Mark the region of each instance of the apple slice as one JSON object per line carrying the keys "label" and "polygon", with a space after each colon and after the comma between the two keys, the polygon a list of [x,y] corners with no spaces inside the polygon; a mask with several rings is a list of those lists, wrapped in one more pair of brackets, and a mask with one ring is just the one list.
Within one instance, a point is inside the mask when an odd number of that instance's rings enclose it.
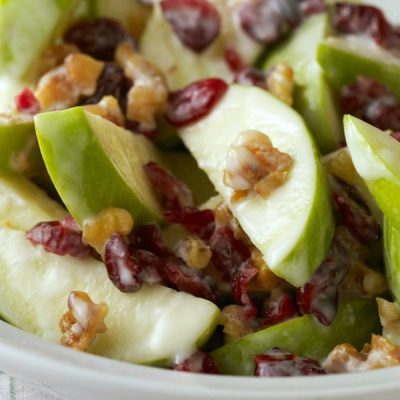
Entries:
{"label": "apple slice", "polygon": [[281,45],[276,48],[267,58],[265,64],[266,69],[278,63],[285,63],[293,67],[295,80],[294,107],[303,116],[313,135],[320,149],[324,153],[337,149],[343,140],[343,132],[337,107],[333,95],[322,70],[317,61],[317,45],[328,35],[330,28],[328,14],[320,14],[309,18]]}
{"label": "apple slice", "polygon": [[393,225],[400,229],[400,207],[398,201],[400,197],[400,143],[389,135],[367,123],[347,114],[344,118],[345,135],[349,151],[354,165],[358,173],[364,180],[369,190],[384,214]]}
{"label": "apple slice", "polygon": [[42,0],[39,2],[33,2],[30,0],[19,0],[15,1],[0,1],[0,75],[5,75],[16,78],[24,78],[34,70],[33,66],[46,46],[48,45],[56,34],[70,18],[74,9],[79,3],[77,0],[65,0],[61,1],[47,0]]}
{"label": "apple slice", "polygon": [[[301,117],[292,109],[265,91],[256,87],[233,85],[208,116],[193,124],[180,130],[180,136],[198,162],[199,167],[205,171],[217,190],[222,196],[253,243],[262,253],[266,262],[272,271],[295,286],[303,285],[325,257],[333,235],[333,221],[329,191],[324,170],[320,163],[315,145]],[[250,129],[255,129],[269,136],[274,146],[291,156],[294,162],[289,174],[288,180],[265,200],[258,196],[250,196],[232,204],[231,198],[233,191],[224,184],[223,179],[228,151],[240,133]]]}
{"label": "apple slice", "polygon": [[348,35],[341,37],[329,37],[318,45],[318,60],[331,84],[338,90],[344,86],[354,82],[357,76],[361,75],[368,76],[388,86],[393,93],[400,97],[400,80],[398,79],[400,72],[400,58],[393,53],[378,46],[372,39],[365,37],[353,35]]}
{"label": "apple slice", "polygon": [[209,77],[218,77],[225,79],[233,74],[224,58],[225,51],[230,48],[236,51],[245,65],[253,64],[263,50],[263,46],[248,37],[240,27],[239,18],[231,18],[240,1],[210,0],[211,3],[217,7],[221,18],[221,31],[218,36],[210,46],[199,54],[184,46],[174,32],[171,26],[165,19],[158,0],[154,4],[152,14],[141,39],[140,46],[144,56],[155,64],[165,74],[170,89],[174,91],[194,81]]}
{"label": "apple slice", "polygon": [[385,270],[388,284],[391,292],[396,302],[400,302],[400,230],[397,228],[386,218],[384,221],[384,231],[383,235],[384,241],[384,248]]}
{"label": "apple slice", "polygon": [[346,304],[341,304],[336,318],[331,326],[324,326],[309,315],[293,319],[246,336],[234,342],[215,350],[212,354],[222,373],[234,375],[254,375],[254,357],[274,347],[279,347],[286,351],[305,357],[310,357],[322,361],[337,344],[349,343],[359,348],[369,341],[372,333],[380,330],[378,316],[375,299],[359,300]]}
{"label": "apple slice", "polygon": [[80,107],[70,109],[39,114],[35,118],[35,126],[41,152],[49,174],[61,198],[73,217],[80,223],[110,206],[123,208],[131,213],[136,223],[142,223],[160,218],[161,210],[154,192],[143,170],[143,165],[152,160],[161,163],[161,158],[157,150],[151,142],[143,136],[134,134],[113,124],[107,120],[86,111]]}

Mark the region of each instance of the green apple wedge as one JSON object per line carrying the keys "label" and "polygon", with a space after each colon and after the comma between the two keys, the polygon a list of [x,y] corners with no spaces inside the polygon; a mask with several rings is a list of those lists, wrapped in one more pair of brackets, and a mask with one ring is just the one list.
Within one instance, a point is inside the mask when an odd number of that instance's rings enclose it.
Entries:
{"label": "green apple wedge", "polygon": [[289,38],[270,53],[265,62],[264,67],[268,68],[278,63],[285,63],[293,67],[295,80],[294,107],[304,118],[322,153],[327,153],[338,148],[343,141],[343,130],[336,102],[322,69],[317,60],[317,45],[331,32],[328,14],[319,14],[306,19],[303,23]]}
{"label": "green apple wedge", "polygon": [[210,0],[219,10],[221,18],[221,32],[211,45],[200,53],[196,53],[182,44],[169,23],[165,19],[158,0],[154,4],[152,13],[140,42],[140,47],[144,56],[155,64],[165,74],[170,90],[177,90],[194,81],[209,77],[219,77],[223,79],[233,75],[224,59],[224,55],[227,48],[232,48],[236,50],[246,65],[253,64],[263,50],[263,46],[248,37],[240,27],[239,21],[233,21],[230,16],[240,2],[234,1],[230,2],[223,0]]}
{"label": "green apple wedge", "polygon": [[375,299],[359,300],[340,305],[336,318],[330,326],[325,326],[309,315],[299,317],[249,335],[221,347],[212,353],[213,357],[222,373],[234,375],[254,375],[254,357],[274,347],[278,347],[301,356],[313,358],[322,361],[337,344],[348,343],[360,348],[369,341],[372,333],[378,333],[380,329]]}
{"label": "green apple wedge", "polygon": [[120,207],[130,212],[137,224],[160,219],[161,211],[155,193],[143,170],[143,166],[150,161],[161,163],[161,157],[154,145],[146,138],[119,127],[105,119],[86,111],[80,107],[65,110],[39,114],[35,118],[35,127],[40,148],[46,167],[54,185],[65,205],[73,217],[81,224],[85,219],[94,216],[107,207]]}
{"label": "green apple wedge", "polygon": [[386,133],[363,121],[347,114],[344,118],[345,135],[348,148],[354,165],[358,173],[363,179],[367,186],[383,213],[392,224],[400,229],[400,143]]}
{"label": "green apple wedge", "polygon": [[108,328],[106,333],[99,336],[90,351],[99,355],[131,362],[150,364],[170,364],[178,356],[188,354],[206,341],[218,322],[219,310],[212,302],[158,285],[145,285],[136,293],[121,293],[109,280],[104,264],[91,258],[82,260],[68,256],[59,256],[45,251],[40,246],[34,247],[25,237],[25,231],[40,221],[59,219],[65,215],[65,210],[47,197],[43,192],[21,176],[10,178],[0,178],[0,276],[2,283],[0,289],[0,315],[10,323],[26,331],[58,343],[61,337],[59,325],[60,318],[67,310],[67,299],[70,292],[74,290],[86,291],[95,302],[105,302],[110,309],[105,321]]}
{"label": "green apple wedge", "polygon": [[347,35],[340,37],[330,37],[321,42],[318,47],[318,60],[329,81],[336,90],[340,90],[344,86],[353,83],[357,76],[361,75],[370,77],[388,86],[393,93],[400,97],[400,81],[398,77],[400,73],[400,58],[391,52],[380,47],[371,39],[365,37],[353,35]]}
{"label": "green apple wedge", "polygon": [[384,250],[385,270],[388,284],[391,292],[396,302],[400,304],[400,230],[393,225],[388,218],[385,218],[384,223],[383,239],[384,245]]}
{"label": "green apple wedge", "polygon": [[70,19],[79,1],[75,0],[43,0],[37,1],[25,0],[7,1],[0,1],[0,75],[6,75],[17,79],[22,78],[28,78],[45,47],[52,41],[54,37]]}
{"label": "green apple wedge", "polygon": [[[256,87],[232,85],[222,99],[208,115],[197,122],[179,130],[181,138],[197,161],[200,168],[204,170],[255,246],[261,251],[267,264],[274,273],[296,286],[301,286],[306,282],[325,257],[333,235],[333,221],[330,194],[324,170],[320,162],[316,147],[300,115],[266,91]],[[269,136],[274,146],[290,155],[294,162],[289,174],[288,180],[265,200],[258,196],[253,195],[234,203],[231,202],[232,190],[224,185],[223,178],[227,155],[231,145],[240,133],[250,129],[255,129]]]}
{"label": "green apple wedge", "polygon": [[37,175],[44,170],[44,167],[37,142],[32,118],[4,116],[0,116],[0,176],[14,174],[22,174],[26,176],[33,176]]}

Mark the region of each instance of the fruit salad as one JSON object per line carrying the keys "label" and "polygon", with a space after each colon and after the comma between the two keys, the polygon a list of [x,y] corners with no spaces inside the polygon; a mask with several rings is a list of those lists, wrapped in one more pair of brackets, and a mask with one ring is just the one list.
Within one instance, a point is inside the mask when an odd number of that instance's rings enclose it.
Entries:
{"label": "fruit salad", "polygon": [[400,15],[393,1],[249,0],[0,0],[0,315],[4,321],[33,334],[75,350],[128,362],[189,372],[268,377],[347,373],[400,365],[400,51]]}

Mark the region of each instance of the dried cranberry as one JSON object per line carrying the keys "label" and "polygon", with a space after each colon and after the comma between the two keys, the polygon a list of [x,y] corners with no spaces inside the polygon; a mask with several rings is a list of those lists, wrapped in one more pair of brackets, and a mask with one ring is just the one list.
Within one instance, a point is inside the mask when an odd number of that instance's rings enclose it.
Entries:
{"label": "dried cranberry", "polygon": [[165,210],[170,211],[180,210],[187,207],[195,207],[195,200],[193,194],[186,184],[178,179],[168,171],[154,162],[149,162],[143,167],[146,174],[153,186]]}
{"label": "dried cranberry", "polygon": [[133,231],[131,235],[131,246],[138,249],[146,250],[153,253],[159,257],[166,257],[172,255],[172,252],[168,248],[165,243],[163,239],[161,230],[159,226],[154,224],[140,226]]}
{"label": "dried cranberry", "polygon": [[243,0],[239,9],[239,16],[241,25],[243,29],[250,37],[259,42],[265,44],[270,44],[274,43],[295,27],[300,21],[299,3],[295,0]]}
{"label": "dried cranberry", "polygon": [[212,251],[212,260],[224,280],[230,282],[234,275],[236,270],[238,270],[241,265],[250,259],[251,255],[250,251],[246,244],[236,238],[232,229],[227,226],[223,226],[216,229],[210,239],[210,244]]}
{"label": "dried cranberry", "polygon": [[205,240],[208,240],[211,236],[214,230],[215,224],[215,216],[213,210],[205,209],[206,210],[201,210],[194,208],[184,208],[184,209],[173,211],[168,211],[164,213],[164,217],[167,222],[179,224],[184,226],[187,230]]}
{"label": "dried cranberry", "polygon": [[231,283],[233,296],[236,302],[243,305],[252,307],[253,306],[255,307],[248,293],[247,293],[250,281],[257,275],[258,271],[254,266],[250,258],[244,262],[234,271]]}
{"label": "dried cranberry", "polygon": [[213,42],[220,32],[220,17],[218,11],[213,4],[206,0],[163,0],[161,3],[161,8],[166,19],[171,25],[174,31],[182,43],[187,47],[196,52],[200,52],[204,50]]}
{"label": "dried cranberry", "polygon": [[171,124],[177,127],[182,127],[188,125],[197,121],[209,114],[226,92],[228,90],[228,86],[223,80],[215,78],[208,79],[202,80],[193,83],[182,89],[176,92],[171,94],[169,100],[167,108],[166,117]]}
{"label": "dried cranberry", "polygon": [[234,82],[240,84],[257,86],[267,90],[267,74],[265,71],[261,71],[253,67],[249,66],[245,66],[236,72],[234,76]]}
{"label": "dried cranberry", "polygon": [[119,290],[123,292],[131,292],[139,290],[141,286],[140,275],[140,267],[131,256],[131,252],[125,239],[121,234],[114,234],[106,243],[104,260],[107,270],[110,279]]}
{"label": "dried cranberry", "polygon": [[186,359],[174,365],[174,370],[179,371],[191,372],[213,374],[218,374],[220,373],[212,356],[208,353],[198,350]]}
{"label": "dried cranberry", "polygon": [[383,130],[400,130],[400,103],[385,85],[379,83],[368,77],[358,77],[355,83],[344,87],[341,91],[340,98],[341,109],[344,113],[353,115]]}
{"label": "dried cranberry", "polygon": [[325,0],[303,0],[300,5],[301,11],[303,15],[308,16],[324,12],[326,11],[327,7],[324,1]]}
{"label": "dried cranberry", "polygon": [[263,316],[260,322],[263,327],[271,326],[299,316],[299,313],[296,306],[295,301],[291,294],[280,290],[274,290],[271,294],[267,300],[264,307],[265,311]]}
{"label": "dried cranberry", "polygon": [[381,232],[380,225],[376,222],[367,206],[359,194],[356,189],[342,181],[336,180],[333,188],[334,190],[334,202],[335,208],[338,214],[339,222],[346,226],[351,233],[362,243],[367,244],[380,238]]}
{"label": "dried cranberry", "polygon": [[338,299],[338,289],[346,274],[348,269],[348,265],[342,256],[338,254],[339,252],[335,250],[333,245],[333,249],[325,260],[319,267],[308,282],[297,290],[296,301],[300,311],[304,314],[313,314],[323,325],[330,325],[336,316]]}
{"label": "dried cranberry", "polygon": [[144,250],[140,249],[134,249],[130,248],[131,256],[134,261],[139,267],[139,281],[143,283],[145,282],[151,284],[160,283],[165,285],[161,271],[162,265],[161,259],[149,251]]}
{"label": "dried cranberry", "polygon": [[79,258],[83,258],[89,256],[92,251],[90,247],[82,243],[82,232],[79,227],[75,222],[71,222],[71,218],[66,218],[65,220],[59,221],[51,221],[39,223],[26,233],[26,237],[34,246],[41,245],[48,252],[64,256],[65,254]]}
{"label": "dried cranberry", "polygon": [[321,375],[326,373],[317,360],[309,358],[301,357],[283,350],[279,348],[275,347],[264,353],[265,354],[258,355],[254,358],[255,366],[255,376],[262,376],[273,377],[282,376],[298,376]]}
{"label": "dried cranberry", "polygon": [[391,135],[394,139],[400,142],[400,131],[396,131],[398,132],[393,132]]}
{"label": "dried cranberry", "polygon": [[125,77],[123,69],[113,62],[107,62],[104,67],[98,80],[95,93],[91,96],[81,100],[80,104],[95,104],[101,101],[102,98],[109,95],[114,96],[118,101],[122,109],[125,109],[126,105],[126,96],[131,86],[130,80]]}
{"label": "dried cranberry", "polygon": [[40,106],[39,102],[32,91],[28,88],[25,88],[24,90],[15,97],[15,103],[17,111],[23,113],[34,115],[40,112]]}
{"label": "dried cranberry", "polygon": [[240,70],[243,66],[243,61],[239,53],[233,48],[227,48],[224,54],[224,59],[230,70],[230,71],[234,73]]}
{"label": "dried cranberry", "polygon": [[128,36],[119,22],[115,20],[104,18],[97,18],[93,20],[82,20],[71,26],[64,35],[64,41],[74,44],[83,52],[97,59],[105,61],[112,61],[114,58],[114,54],[117,47],[120,43],[127,40],[134,43],[132,38]]}
{"label": "dried cranberry", "polygon": [[367,5],[356,5],[345,3],[337,3],[334,10],[333,21],[334,26],[338,32],[349,34],[356,34],[360,33],[367,34],[376,41],[376,43],[382,46],[387,46],[390,39],[391,31],[391,26],[387,21],[382,11],[378,8]]}

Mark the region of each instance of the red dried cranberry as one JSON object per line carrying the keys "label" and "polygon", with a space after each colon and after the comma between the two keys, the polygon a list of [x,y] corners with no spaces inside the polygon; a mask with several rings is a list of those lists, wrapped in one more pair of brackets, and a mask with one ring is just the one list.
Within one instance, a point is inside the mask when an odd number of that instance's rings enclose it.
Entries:
{"label": "red dried cranberry", "polygon": [[324,12],[326,11],[327,7],[324,1],[325,0],[303,0],[300,5],[301,11],[303,15],[308,16]]}
{"label": "red dried cranberry", "polygon": [[141,286],[140,275],[140,267],[131,256],[131,252],[125,239],[121,234],[113,234],[106,244],[104,260],[107,270],[110,279],[119,290],[123,292],[133,292],[139,290]]}
{"label": "red dried cranberry", "polygon": [[202,80],[193,83],[182,89],[176,92],[171,94],[169,100],[167,108],[166,117],[171,124],[177,127],[182,127],[188,125],[197,121],[209,114],[226,92],[228,90],[228,86],[223,80],[216,78],[212,78],[208,79]]}
{"label": "red dried cranberry", "polygon": [[98,80],[95,93],[91,96],[81,100],[80,104],[95,104],[101,101],[102,98],[109,95],[114,96],[118,100],[120,107],[124,110],[126,106],[126,96],[132,84],[130,80],[125,77],[123,69],[113,62],[107,62],[104,67]]}
{"label": "red dried cranberry", "polygon": [[212,356],[208,353],[198,350],[185,360],[175,364],[174,366],[174,370],[179,371],[191,372],[213,374],[218,374],[220,373]]}
{"label": "red dried cranberry", "polygon": [[131,246],[138,249],[146,250],[160,257],[166,257],[172,255],[172,252],[168,248],[165,243],[162,236],[161,230],[159,226],[154,224],[144,225],[140,226],[133,231],[131,235]]}
{"label": "red dried cranberry", "polygon": [[267,90],[267,73],[250,66],[246,66],[237,71],[234,77],[234,82],[240,84],[257,86],[263,89]]}
{"label": "red dried cranberry", "polygon": [[160,271],[162,267],[161,263],[161,259],[149,251],[138,249],[131,249],[130,247],[131,256],[134,261],[139,267],[139,281],[144,283],[153,284],[158,283],[165,284],[162,275]]}
{"label": "red dried cranberry", "polygon": [[146,174],[153,186],[159,198],[164,209],[170,211],[180,210],[187,207],[195,207],[195,200],[193,194],[186,184],[178,179],[168,171],[154,162],[149,162],[143,167]]}
{"label": "red dried cranberry", "polygon": [[400,130],[400,103],[385,85],[379,83],[368,77],[358,77],[355,83],[344,87],[341,91],[340,98],[341,109],[344,113],[353,115],[383,130]]}
{"label": "red dried cranberry", "polygon": [[182,43],[187,47],[196,52],[200,52],[206,49],[214,40],[218,36],[220,29],[220,17],[218,11],[213,4],[206,0],[161,0],[161,7],[166,20],[170,23],[174,31]]}
{"label": "red dried cranberry", "polygon": [[243,61],[239,53],[233,48],[227,48],[224,54],[224,59],[230,70],[230,71],[234,73],[240,70],[243,66]]}
{"label": "red dried cranberry", "polygon": [[381,232],[380,225],[376,222],[367,206],[359,194],[356,189],[342,181],[336,179],[334,183],[334,193],[333,195],[335,208],[338,214],[339,222],[346,226],[351,233],[362,243],[367,244],[379,239]]}
{"label": "red dried cranberry", "polygon": [[40,112],[40,106],[39,102],[32,91],[28,88],[25,88],[24,90],[15,97],[15,103],[17,111],[23,113],[34,115]]}
{"label": "red dried cranberry", "polygon": [[39,223],[26,233],[26,237],[34,246],[41,245],[48,252],[64,256],[65,254],[79,258],[83,258],[89,256],[92,251],[90,247],[82,243],[82,232],[77,224],[70,218],[66,218],[65,220],[59,221],[51,221]]}
{"label": "red dried cranberry", "polygon": [[271,326],[299,316],[299,313],[296,306],[295,301],[291,294],[280,290],[274,290],[271,294],[265,304],[265,309],[264,314],[260,322],[263,327]]}
{"label": "red dried cranberry", "polygon": [[241,265],[250,259],[251,255],[250,251],[246,244],[236,238],[232,229],[227,226],[223,226],[216,229],[210,239],[210,244],[212,252],[212,260],[224,280],[230,282],[234,275],[236,270],[238,270]]}
{"label": "red dried cranberry", "polygon": [[184,226],[187,230],[205,240],[209,240],[214,230],[215,226],[215,218],[214,211],[209,209],[201,210],[194,208],[184,208],[184,209],[173,211],[168,211],[164,213],[164,217],[167,222],[179,224]]}
{"label": "red dried cranberry", "polygon": [[297,0],[243,0],[239,9],[240,22],[243,29],[250,37],[259,42],[265,44],[271,44],[275,42],[285,35],[297,25],[300,20],[299,6]]}
{"label": "red dried cranberry", "polygon": [[257,275],[258,271],[254,266],[250,258],[244,262],[234,271],[231,283],[233,296],[234,299],[237,303],[250,306],[250,307],[254,306],[252,301],[248,293],[247,293],[250,281]]}
{"label": "red dried cranberry", "polygon": [[127,119],[125,124],[125,128],[135,133],[144,135],[145,136],[149,139],[154,139],[157,135],[157,131],[155,125],[154,127],[148,126],[150,125],[145,125],[141,122]]}
{"label": "red dried cranberry", "polygon": [[264,353],[265,354],[258,355],[254,358],[255,366],[255,376],[262,376],[273,377],[282,376],[298,376],[321,375],[326,373],[317,360],[309,358],[301,357],[283,350],[279,348],[275,347]]}
{"label": "red dried cranberry", "polygon": [[394,139],[400,142],[400,131],[396,131],[398,132],[393,132],[391,135]]}
{"label": "red dried cranberry", "polygon": [[93,20],[82,20],[71,26],[64,35],[64,41],[74,44],[83,52],[97,59],[105,61],[112,61],[114,58],[114,54],[117,47],[122,41],[130,41],[134,46],[134,41],[124,30],[120,23],[115,20],[104,18],[97,18]]}
{"label": "red dried cranberry", "polygon": [[296,297],[297,305],[302,314],[313,314],[323,325],[330,325],[336,316],[338,299],[338,289],[346,274],[348,269],[348,264],[340,254],[333,247],[329,255],[326,259],[319,267],[308,282],[297,290],[297,295]]}

